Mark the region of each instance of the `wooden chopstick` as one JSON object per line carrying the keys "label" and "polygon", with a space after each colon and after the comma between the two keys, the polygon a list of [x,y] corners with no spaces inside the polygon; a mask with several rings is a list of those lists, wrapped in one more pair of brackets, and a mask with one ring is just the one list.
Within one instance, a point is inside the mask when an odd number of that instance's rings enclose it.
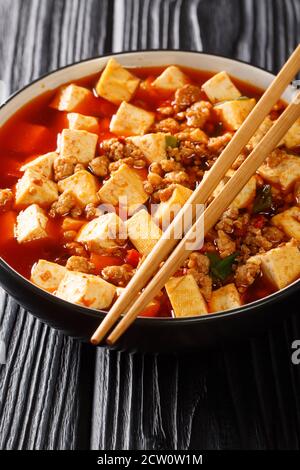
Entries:
{"label": "wooden chopstick", "polygon": [[[300,92],[296,97],[249,156],[227,183],[222,191],[212,202],[191,228],[187,234],[180,242],[161,268],[115,328],[106,340],[109,345],[114,344],[127,329],[138,315],[164,286],[172,275],[183,263],[191,251],[187,246],[190,242],[195,240],[197,233],[203,233],[203,237],[213,227],[223,213],[263,162],[266,156],[274,149],[284,136],[288,130],[300,116]],[[204,226],[204,231],[200,231]],[[214,166],[211,171],[214,172]]]}
{"label": "wooden chopstick", "polygon": [[174,233],[180,233],[179,231],[182,226],[182,222],[190,205],[204,204],[226,173],[262,122],[276,103],[288,85],[292,80],[299,70],[300,56],[300,44],[295,50],[261,98],[237,132],[218,158],[214,165],[214,172],[210,172],[193,193],[187,203],[177,215],[164,233],[165,235],[158,242],[139,268],[121,295],[114,304],[93,335],[90,341],[94,344],[98,344],[106,335],[118,319],[135,300],[142,289],[157,270],[161,262],[165,260],[168,255],[179,241],[174,237]]}

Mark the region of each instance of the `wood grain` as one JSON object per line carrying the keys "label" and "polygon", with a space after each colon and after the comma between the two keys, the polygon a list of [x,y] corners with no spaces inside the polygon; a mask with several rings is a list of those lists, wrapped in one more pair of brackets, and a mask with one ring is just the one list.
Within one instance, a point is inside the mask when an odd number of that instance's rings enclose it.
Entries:
{"label": "wood grain", "polygon": [[[15,302],[2,293],[1,325],[0,334],[7,344],[8,358],[6,366],[0,366],[0,449],[72,449],[76,448],[115,449],[125,448],[144,449],[299,448],[300,414],[298,399],[300,387],[300,369],[290,363],[291,341],[300,337],[300,323],[296,316],[263,336],[232,347],[185,357],[129,355],[100,349],[96,351],[69,339],[43,325],[17,306]],[[276,72],[300,40],[300,0],[11,0],[0,0],[0,79],[5,80],[11,93],[47,71],[74,61],[106,52],[147,48],[183,48],[218,53],[245,60]]]}

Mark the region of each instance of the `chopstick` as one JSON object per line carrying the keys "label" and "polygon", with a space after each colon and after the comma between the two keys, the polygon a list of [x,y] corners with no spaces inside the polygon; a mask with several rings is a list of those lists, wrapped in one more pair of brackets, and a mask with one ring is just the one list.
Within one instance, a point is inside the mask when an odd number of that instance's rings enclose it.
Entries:
{"label": "chopstick", "polygon": [[[172,275],[183,263],[190,253],[191,249],[186,247],[189,243],[194,242],[197,233],[203,233],[203,238],[219,219],[222,214],[229,206],[234,199],[263,162],[266,156],[274,149],[284,136],[288,130],[300,116],[300,92],[295,98],[261,141],[255,148],[236,172],[230,179],[225,186],[223,190],[212,202],[180,242],[161,268],[115,328],[111,333],[107,339],[107,343],[111,345],[115,343],[119,338],[128,328],[138,315],[164,286]],[[199,231],[203,228],[202,232]]]}
{"label": "chopstick", "polygon": [[262,122],[276,103],[288,85],[297,73],[299,69],[300,57],[300,44],[295,50],[244,122],[235,135],[223,151],[214,164],[214,171],[209,173],[206,179],[201,182],[197,189],[193,193],[187,203],[177,215],[164,233],[164,237],[160,239],[151,252],[146,258],[121,295],[116,301],[93,335],[91,339],[92,344],[98,344],[106,335],[118,319],[135,300],[141,290],[159,267],[160,263],[164,260],[176,245],[178,241],[175,239],[174,234],[179,233],[184,218],[190,205],[204,204],[219,183]]}

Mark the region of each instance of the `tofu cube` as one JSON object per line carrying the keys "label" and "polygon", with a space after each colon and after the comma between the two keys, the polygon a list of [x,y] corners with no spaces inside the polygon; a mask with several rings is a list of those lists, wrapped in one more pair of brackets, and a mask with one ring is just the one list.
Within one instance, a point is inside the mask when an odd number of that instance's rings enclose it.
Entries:
{"label": "tofu cube", "polygon": [[171,197],[166,201],[160,203],[154,215],[154,221],[158,224],[164,229],[168,227],[169,223],[172,221],[175,216],[187,201],[191,195],[193,191],[179,184],[177,184],[175,188]]}
{"label": "tofu cube", "polygon": [[258,144],[267,133],[273,125],[274,123],[269,116],[267,116],[254,134],[249,141],[247,145],[247,149],[251,150],[257,146]]}
{"label": "tofu cube", "polygon": [[154,113],[145,110],[123,101],[119,107],[116,114],[112,118],[110,124],[110,131],[117,135],[128,136],[141,135],[145,134],[152,125],[155,118]]}
{"label": "tofu cube", "polygon": [[36,204],[47,207],[53,203],[58,197],[58,191],[56,183],[46,178],[41,174],[31,169],[27,169],[21,179],[19,179],[16,188],[16,198],[15,198],[17,206],[24,206],[32,204]]}
{"label": "tofu cube", "polygon": [[300,208],[295,206],[272,217],[271,222],[274,225],[280,228],[290,237],[295,239],[300,240]]}
{"label": "tofu cube", "polygon": [[153,81],[152,86],[156,88],[172,92],[177,90],[177,89],[182,87],[189,82],[187,76],[176,66],[169,66]]}
{"label": "tofu cube", "polygon": [[161,161],[161,160],[166,158],[166,138],[167,134],[158,132],[160,133],[154,133],[146,134],[142,136],[129,137],[128,140],[130,141],[140,149],[146,158],[150,163],[157,162]]}
{"label": "tofu cube", "polygon": [[105,203],[111,204],[114,206],[118,206],[119,202],[123,205],[127,205],[128,213],[131,215],[138,207],[146,202],[149,196],[144,190],[143,181],[136,171],[125,164],[122,164],[116,172],[112,173],[111,177],[104,184],[98,193],[100,200]]}
{"label": "tofu cube", "polygon": [[31,241],[48,237],[47,230],[47,225],[48,219],[43,210],[36,204],[32,204],[18,214],[17,219],[17,223],[15,233],[18,243],[23,243]]}
{"label": "tofu cube", "polygon": [[76,272],[68,271],[60,283],[56,292],[56,296],[67,301],[87,307],[99,309],[104,309],[110,306],[116,293],[116,287],[97,276]]}
{"label": "tofu cube", "polygon": [[118,105],[123,101],[130,101],[139,85],[140,79],[121,66],[113,57],[108,62],[96,86],[96,91],[98,95],[115,104]]}
{"label": "tofu cube", "polygon": [[293,125],[286,134],[283,139],[283,143],[288,149],[295,148],[300,146],[300,117]]}
{"label": "tofu cube", "polygon": [[208,312],[207,306],[203,296],[193,276],[189,274],[181,277],[173,277],[165,284],[166,291],[172,306],[175,317],[187,317],[203,315],[207,314]]}
{"label": "tofu cube", "polygon": [[61,136],[60,134],[59,145],[59,150],[62,157],[68,158],[72,157],[76,159],[78,163],[87,164],[94,158],[98,139],[98,135],[82,130],[63,129]]}
{"label": "tofu cube", "polygon": [[247,208],[255,198],[256,194],[256,177],[252,176],[250,179],[234,200],[231,205],[231,207],[234,207],[238,209]]}
{"label": "tofu cube", "polygon": [[300,252],[294,240],[260,255],[256,255],[261,261],[261,266],[263,274],[276,288],[281,289],[285,287],[297,279],[300,274]]}
{"label": "tofu cube", "polygon": [[52,107],[61,111],[73,111],[77,107],[82,104],[84,100],[92,95],[91,91],[83,87],[73,84],[68,85],[68,86],[61,88],[51,104],[51,108]]}
{"label": "tofu cube", "polygon": [[65,275],[67,271],[65,267],[55,263],[40,259],[33,267],[31,273],[31,281],[39,287],[43,289],[52,293],[57,289],[60,283]]}
{"label": "tofu cube", "polygon": [[288,191],[293,185],[300,177],[300,158],[293,155],[285,154],[277,166],[270,166],[266,163],[259,167],[257,171],[259,175],[263,177],[267,182],[274,184],[280,184],[282,191]]}
{"label": "tofu cube", "polygon": [[226,71],[222,71],[215,75],[204,83],[202,86],[202,88],[211,102],[216,103],[227,100],[234,100],[240,97],[241,93],[233,83]]}
{"label": "tofu cube", "polygon": [[25,171],[28,169],[30,169],[36,172],[41,174],[47,178],[51,179],[52,178],[53,168],[53,164],[58,155],[56,152],[50,152],[48,153],[40,156],[34,159],[23,165],[20,169],[21,171]]}
{"label": "tofu cube", "polygon": [[147,210],[143,209],[136,213],[126,222],[126,226],[129,238],[132,243],[139,252],[143,255],[148,255],[162,235],[162,231],[160,229],[153,221],[150,215]]}
{"label": "tofu cube", "polygon": [[255,105],[257,101],[253,98],[249,99],[240,99],[229,101],[216,105],[214,109],[218,111],[221,119],[226,128],[230,130],[237,130],[242,124]]}
{"label": "tofu cube", "polygon": [[84,207],[88,204],[97,202],[98,198],[97,193],[99,189],[99,184],[97,178],[87,171],[85,170],[81,170],[66,178],[58,182],[58,188],[60,192],[68,192],[72,194],[77,200],[80,205]]}
{"label": "tofu cube", "polygon": [[126,240],[126,234],[125,225],[118,215],[114,213],[108,213],[92,220],[82,227],[77,236],[76,241],[85,244],[91,252],[100,252],[104,249],[119,248],[117,241],[121,239]]}
{"label": "tofu cube", "polygon": [[92,116],[88,116],[77,113],[69,113],[68,112],[67,117],[69,124],[69,129],[76,130],[84,130],[93,133],[93,132],[97,133],[98,129],[98,119]]}
{"label": "tofu cube", "polygon": [[210,304],[210,308],[211,312],[216,312],[233,309],[242,305],[241,299],[238,291],[235,286],[236,285],[232,283],[224,286],[212,292]]}

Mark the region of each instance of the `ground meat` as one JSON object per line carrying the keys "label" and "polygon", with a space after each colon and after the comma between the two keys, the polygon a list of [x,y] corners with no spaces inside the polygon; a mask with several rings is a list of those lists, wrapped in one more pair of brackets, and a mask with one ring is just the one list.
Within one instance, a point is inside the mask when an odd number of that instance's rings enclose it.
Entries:
{"label": "ground meat", "polygon": [[90,220],[96,217],[97,213],[97,209],[93,203],[88,203],[84,210],[87,219]]}
{"label": "ground meat", "polygon": [[238,267],[235,273],[235,282],[239,292],[243,293],[255,280],[260,273],[261,269],[261,263],[259,259],[253,259],[246,262],[247,263]]}
{"label": "ground meat", "polygon": [[54,177],[55,181],[58,181],[65,178],[71,176],[74,172],[76,163],[76,158],[70,157],[65,157],[59,156],[54,162]]}
{"label": "ground meat", "polygon": [[154,189],[159,189],[161,186],[163,182],[163,178],[159,175],[157,173],[149,172],[147,178],[148,182],[151,184]]}
{"label": "ground meat", "polygon": [[157,174],[161,176],[163,176],[164,172],[160,163],[156,162],[153,162],[149,167],[149,171],[153,173]]}
{"label": "ground meat", "polygon": [[285,237],[285,235],[279,228],[271,226],[267,226],[262,229],[262,233],[265,238],[270,242],[271,242],[273,246],[274,246],[282,242]]}
{"label": "ground meat", "polygon": [[173,104],[175,108],[176,112],[183,110],[190,106],[197,101],[199,101],[201,97],[201,89],[197,86],[188,84],[183,86],[183,87],[176,90],[175,97]]}
{"label": "ground meat", "polygon": [[189,186],[189,175],[184,171],[171,171],[173,172],[166,173],[164,179],[165,182],[170,183],[175,183]]}
{"label": "ground meat", "polygon": [[160,165],[163,172],[166,173],[174,171],[177,171],[182,169],[182,165],[178,162],[172,159],[164,159],[160,161]]}
{"label": "ground meat", "polygon": [[180,162],[184,165],[198,164],[202,164],[204,158],[208,157],[208,153],[206,145],[187,140],[185,141],[181,141],[178,147],[174,148],[167,148],[167,153],[168,157]]}
{"label": "ground meat", "polygon": [[245,237],[243,238],[241,246],[246,245],[250,251],[250,254],[253,255],[267,251],[272,248],[273,244],[272,242],[268,240],[265,236],[262,235],[262,230],[251,225],[249,225],[248,229],[247,227],[247,232]]}
{"label": "ground meat", "polygon": [[206,101],[199,101],[195,103],[191,106],[191,107],[187,109],[186,113],[187,125],[191,127],[197,127],[202,128],[210,117],[210,114],[212,109],[212,105]]}
{"label": "ground meat", "polygon": [[66,242],[65,247],[71,255],[73,255],[83,257],[88,257],[88,254],[84,246],[77,242],[71,241],[73,242],[67,243]]}
{"label": "ground meat", "polygon": [[10,210],[12,207],[14,202],[14,198],[13,193],[11,189],[1,189],[0,192],[0,212],[4,212]]}
{"label": "ground meat", "polygon": [[221,258],[224,258],[232,254],[236,251],[236,243],[222,230],[218,230],[218,236],[216,240],[217,245]]}
{"label": "ground meat", "polygon": [[89,167],[93,174],[99,177],[104,178],[108,176],[109,172],[109,165],[110,161],[107,156],[103,155],[95,158],[90,162]]}
{"label": "ground meat", "polygon": [[165,202],[170,199],[171,195],[172,196],[174,189],[175,191],[176,185],[174,184],[172,184],[167,187],[167,188],[157,191],[157,195],[160,201],[161,202]]}
{"label": "ground meat", "polygon": [[71,256],[68,260],[66,266],[67,269],[72,271],[76,271],[89,274],[90,273],[92,273],[95,268],[95,267],[87,258],[80,256]]}
{"label": "ground meat", "polygon": [[218,230],[222,230],[228,234],[230,234],[234,232],[234,221],[238,220],[239,213],[238,209],[234,208],[231,208],[224,212],[219,222],[215,225],[215,229]]}
{"label": "ground meat", "polygon": [[49,212],[49,215],[52,217],[61,216],[67,216],[76,205],[77,202],[71,193],[65,192],[59,196],[58,200],[53,203]]}
{"label": "ground meat", "polygon": [[101,146],[104,151],[106,156],[110,161],[114,161],[123,160],[125,163],[130,164],[129,161],[124,161],[124,159],[131,158],[132,160],[131,162],[132,166],[135,166],[135,162],[137,162],[137,166],[141,167],[141,161],[145,161],[144,155],[138,147],[131,142],[126,140],[122,141],[114,138],[107,140],[103,141]]}
{"label": "ground meat", "polygon": [[157,111],[161,114],[165,116],[169,116],[173,115],[174,111],[173,107],[171,106],[165,106],[157,108]]}
{"label": "ground meat", "polygon": [[111,283],[120,287],[122,287],[126,286],[132,277],[135,271],[134,270],[131,265],[127,264],[123,264],[125,265],[117,266],[109,266],[102,269],[102,275],[104,279]]}
{"label": "ground meat", "polygon": [[209,301],[211,297],[212,289],[212,280],[210,276],[209,277],[209,272],[210,262],[208,257],[198,252],[192,252],[185,264],[187,268],[186,270],[186,274],[192,274],[196,281],[200,289],[206,300]]}
{"label": "ground meat", "polygon": [[162,132],[172,133],[172,134],[176,133],[180,131],[180,125],[175,119],[171,118],[167,118],[158,122],[155,127],[157,131]]}
{"label": "ground meat", "polygon": [[232,139],[233,133],[229,132],[226,132],[226,133],[220,136],[216,137],[211,137],[208,142],[207,147],[211,152],[216,153],[220,153],[231,139]]}

